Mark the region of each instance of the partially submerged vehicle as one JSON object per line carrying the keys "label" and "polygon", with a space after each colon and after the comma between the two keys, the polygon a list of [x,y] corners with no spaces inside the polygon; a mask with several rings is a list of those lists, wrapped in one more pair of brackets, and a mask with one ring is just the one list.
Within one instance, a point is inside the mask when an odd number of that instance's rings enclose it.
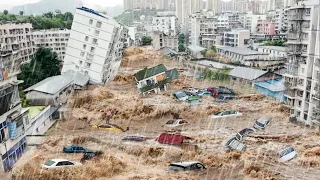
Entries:
{"label": "partially submerged vehicle", "polygon": [[172,120],[169,120],[166,124],[166,126],[171,127],[176,127],[183,126],[188,124],[188,122],[182,119],[176,119]]}
{"label": "partially submerged vehicle", "polygon": [[187,95],[189,93],[194,94],[198,93],[199,90],[198,90],[194,88],[189,88],[184,91]]}
{"label": "partially submerged vehicle", "polygon": [[155,140],[159,142],[159,143],[166,144],[177,145],[181,145],[183,143],[188,143],[192,138],[178,134],[163,133]]}
{"label": "partially submerged vehicle", "polygon": [[124,128],[114,124],[105,124],[101,125],[95,125],[91,127],[96,128],[100,130],[104,130],[113,131],[121,133],[125,132],[129,130],[129,127]]}
{"label": "partially submerged vehicle", "polygon": [[72,146],[63,147],[63,152],[66,153],[91,153],[95,152],[95,151],[88,149],[78,145],[70,145]]}
{"label": "partially submerged vehicle", "polygon": [[187,100],[189,102],[187,103],[193,104],[198,103],[200,100],[199,96],[193,95],[195,96],[189,96]]}
{"label": "partially submerged vehicle", "polygon": [[239,112],[234,110],[223,110],[225,111],[220,111],[210,116],[215,119],[218,118],[233,117],[241,116],[243,114]]}
{"label": "partially submerged vehicle", "polygon": [[291,160],[297,157],[298,155],[298,154],[294,148],[292,147],[290,147],[284,150],[280,153],[280,162],[286,162]]}
{"label": "partially submerged vehicle", "polygon": [[212,96],[212,93],[208,91],[205,89],[201,90],[199,90],[196,94],[197,96],[202,97],[207,95],[208,96]]}
{"label": "partially submerged vehicle", "polygon": [[176,92],[172,95],[176,98],[176,99],[182,101],[186,101],[187,100],[189,96],[184,92],[180,91]]}
{"label": "partially submerged vehicle", "polygon": [[235,136],[238,141],[242,141],[245,136],[254,132],[254,129],[250,128],[246,128],[242,130],[237,133],[236,136]]}
{"label": "partially submerged vehicle", "polygon": [[217,97],[222,94],[229,95],[227,94],[232,95],[236,96],[234,95],[236,95],[234,91],[231,89],[223,86],[220,86],[216,87],[211,87],[207,88],[207,91],[211,92],[213,96],[213,97]]}
{"label": "partially submerged vehicle", "polygon": [[103,154],[103,152],[101,151],[95,151],[97,152],[89,153],[84,153],[82,158],[81,158],[80,162],[83,163],[87,160],[97,159],[97,158]]}
{"label": "partially submerged vehicle", "polygon": [[232,150],[245,151],[246,149],[246,145],[237,140],[234,136],[232,139],[231,137],[230,141],[229,139],[225,145],[226,148]]}
{"label": "partially submerged vehicle", "polygon": [[199,170],[206,170],[206,167],[202,164],[200,162],[194,161],[190,161],[192,162],[181,162],[171,163],[168,168],[169,171],[182,171]]}
{"label": "partially submerged vehicle", "polygon": [[57,168],[70,167],[74,167],[80,165],[81,165],[81,163],[73,161],[72,161],[65,159],[51,159],[53,160],[48,160],[46,163],[41,166],[44,169],[52,169]]}
{"label": "partially submerged vehicle", "polygon": [[236,99],[237,97],[235,95],[229,94],[221,94],[216,97],[216,102],[225,102]]}
{"label": "partially submerged vehicle", "polygon": [[268,126],[270,124],[272,119],[267,117],[262,117],[258,119],[253,126],[253,128],[260,130],[265,129],[267,125]]}
{"label": "partially submerged vehicle", "polygon": [[146,141],[147,138],[143,136],[126,136],[121,139],[124,141],[135,141],[139,142]]}

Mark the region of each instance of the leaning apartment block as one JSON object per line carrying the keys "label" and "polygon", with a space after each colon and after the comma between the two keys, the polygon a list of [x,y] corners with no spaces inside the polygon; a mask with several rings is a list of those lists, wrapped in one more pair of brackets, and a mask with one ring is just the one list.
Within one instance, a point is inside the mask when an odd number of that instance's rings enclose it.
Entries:
{"label": "leaning apartment block", "polygon": [[84,7],[76,9],[65,56],[62,71],[63,73],[69,70],[77,71],[89,75],[91,84],[102,84],[111,81],[116,75],[120,66],[124,46],[124,42],[128,32],[127,29],[112,18],[104,14],[99,13],[91,9],[90,9]]}

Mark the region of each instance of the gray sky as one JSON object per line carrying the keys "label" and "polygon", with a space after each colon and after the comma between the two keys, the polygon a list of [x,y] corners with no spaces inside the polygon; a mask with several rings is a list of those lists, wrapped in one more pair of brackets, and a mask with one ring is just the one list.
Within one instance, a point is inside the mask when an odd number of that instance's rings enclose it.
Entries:
{"label": "gray sky", "polygon": [[[102,6],[114,6],[118,4],[122,4],[123,0],[82,0],[82,1],[91,5],[92,4],[94,4]],[[28,3],[32,3],[40,1],[41,0],[0,0],[0,5],[11,5],[11,6],[27,4]]]}

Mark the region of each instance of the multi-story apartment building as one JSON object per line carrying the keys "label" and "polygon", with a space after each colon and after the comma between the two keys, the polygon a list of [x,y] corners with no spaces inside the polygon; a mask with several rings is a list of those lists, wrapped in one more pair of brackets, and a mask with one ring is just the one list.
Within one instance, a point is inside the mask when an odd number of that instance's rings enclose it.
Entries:
{"label": "multi-story apartment building", "polygon": [[319,23],[319,4],[317,1],[315,6],[311,2],[305,1],[307,2],[301,2],[297,5],[287,9],[288,23],[287,40],[287,47],[288,61],[286,71],[284,75],[285,83],[287,87],[287,91],[285,95],[287,98],[287,103],[290,107],[290,114],[299,121],[309,124],[316,122],[318,126],[320,121],[319,114],[319,53],[319,30],[320,32]]}
{"label": "multi-story apartment building", "polygon": [[260,34],[264,34],[272,36],[275,35],[275,25],[271,22],[267,20],[258,20],[257,28],[257,32],[255,33]]}
{"label": "multi-story apartment building", "polygon": [[145,30],[146,28],[147,32],[158,31],[162,32],[166,34],[174,36],[178,34],[179,27],[178,24],[178,19],[174,16],[156,16],[152,18],[151,24],[149,24],[145,25]]}
{"label": "multi-story apartment building", "polygon": [[196,13],[189,16],[188,32],[189,38],[189,44],[191,45],[195,45],[202,46],[202,36],[205,35],[208,39],[208,35],[216,36],[214,35],[218,34],[216,32],[216,17],[215,17],[213,12],[211,11],[201,11],[203,12]]}
{"label": "multi-story apartment building", "polygon": [[127,36],[128,30],[121,25],[112,18],[88,8],[83,7],[76,9],[69,40],[63,65],[62,72],[70,70],[78,71],[89,75],[90,79],[90,83],[96,83],[101,84],[112,80],[116,75],[120,66],[123,50],[124,42]]}
{"label": "multi-story apartment building", "polygon": [[249,30],[245,29],[232,29],[232,30],[228,32],[224,32],[224,46],[229,46],[233,47],[246,48],[249,46],[250,32]]}
{"label": "multi-story apartment building", "polygon": [[238,13],[230,12],[223,12],[225,13],[221,13],[216,16],[217,20],[216,25],[218,29],[218,30],[222,31],[221,30],[225,31],[227,29],[235,28],[241,25],[240,22],[239,15]]}
{"label": "multi-story apartment building", "polygon": [[59,59],[63,62],[70,34],[70,30],[66,29],[49,29],[47,30],[42,30],[34,31],[32,32],[36,48],[45,47],[45,48],[49,48],[58,54]]}
{"label": "multi-story apartment building", "polygon": [[273,11],[279,9],[283,9],[285,7],[284,4],[284,0],[268,0],[267,3],[267,11]]}
{"label": "multi-story apartment building", "polygon": [[214,11],[215,13],[219,13],[223,12],[220,10],[222,9],[221,7],[222,3],[221,5],[221,0],[207,0],[207,5],[206,9],[212,11]]}
{"label": "multi-story apartment building", "polygon": [[10,170],[22,155],[26,148],[26,139],[24,135],[24,128],[23,124],[27,121],[27,112],[22,110],[18,90],[18,85],[22,81],[17,80],[17,76],[20,72],[20,68],[21,64],[29,62],[33,55],[34,51],[31,32],[32,28],[32,24],[2,24],[0,27],[0,96],[0,150],[2,161],[0,164],[0,171],[4,171],[6,172]]}
{"label": "multi-story apartment building", "polygon": [[287,17],[285,9],[275,9],[277,10],[269,11],[267,15],[267,20],[268,20],[273,23],[274,23],[275,27],[275,33],[278,34],[282,34],[286,33],[287,29]]}
{"label": "multi-story apartment building", "polygon": [[162,48],[167,47],[172,49],[176,51],[178,51],[178,36],[166,35],[165,33],[157,31],[154,31],[152,34],[152,38],[153,40],[152,45],[153,43],[153,48],[156,50],[158,50]]}
{"label": "multi-story apartment building", "polygon": [[266,20],[266,15],[249,14],[243,14],[245,15],[241,15],[240,19],[239,17],[241,23],[243,24],[244,28],[250,30],[250,33],[255,34],[257,30],[257,27],[256,29],[258,22],[258,20]]}
{"label": "multi-story apartment building", "polygon": [[203,9],[202,8],[203,0],[175,0],[175,4],[176,8],[175,13],[176,11],[176,17],[177,17],[179,22],[180,22],[182,26],[185,26],[186,24],[186,17],[187,17],[192,14],[198,12]]}

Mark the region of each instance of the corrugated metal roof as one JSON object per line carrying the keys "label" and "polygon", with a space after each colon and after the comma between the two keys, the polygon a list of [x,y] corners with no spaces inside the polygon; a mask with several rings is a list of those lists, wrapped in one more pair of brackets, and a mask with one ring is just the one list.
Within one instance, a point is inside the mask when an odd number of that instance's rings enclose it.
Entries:
{"label": "corrugated metal roof", "polygon": [[240,67],[236,67],[230,71],[229,74],[231,76],[240,78],[250,80],[254,80],[263,75],[267,73],[269,71],[264,71],[250,68]]}
{"label": "corrugated metal roof", "polygon": [[162,73],[168,70],[167,69],[163,64],[162,64],[160,64],[156,66],[151,68],[145,68],[142,70],[141,70],[134,75],[137,80],[138,81],[148,78],[157,74]]}
{"label": "corrugated metal roof", "polygon": [[286,89],[286,88],[283,83],[277,80],[268,80],[270,81],[256,82],[255,85],[256,85],[264,88],[274,92],[278,92],[285,91]]}
{"label": "corrugated metal roof", "polygon": [[24,90],[24,92],[28,92],[33,90],[36,91],[45,93],[50,94],[55,94],[73,82],[73,80],[70,76],[66,76],[58,75],[60,76],[55,76],[47,78],[40,82]]}
{"label": "corrugated metal roof", "polygon": [[206,49],[200,46],[195,45],[191,45],[187,47],[189,48],[187,49],[189,49],[193,52],[197,53],[205,50]]}
{"label": "corrugated metal roof", "polygon": [[265,53],[257,51],[252,50],[248,48],[231,47],[228,46],[218,46],[215,48],[220,49],[224,51],[227,51],[238,54],[245,55],[270,55],[267,53]]}
{"label": "corrugated metal roof", "polygon": [[70,76],[70,78],[72,78],[75,85],[84,86],[89,82],[90,77],[88,75],[78,72],[70,70],[66,71],[64,74],[63,72],[63,76]]}

